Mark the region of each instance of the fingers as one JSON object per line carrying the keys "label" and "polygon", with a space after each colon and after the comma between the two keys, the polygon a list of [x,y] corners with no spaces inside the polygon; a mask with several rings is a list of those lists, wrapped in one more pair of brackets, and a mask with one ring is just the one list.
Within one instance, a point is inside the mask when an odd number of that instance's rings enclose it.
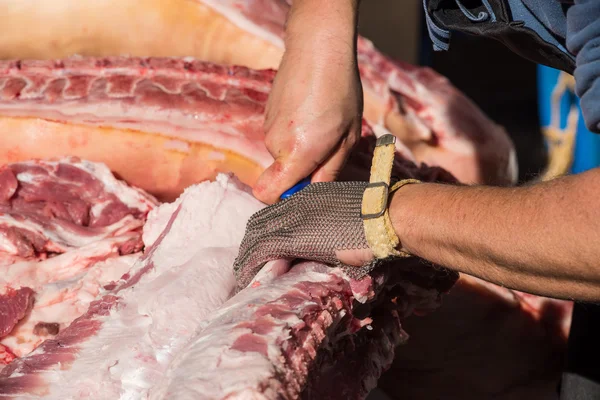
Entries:
{"label": "fingers", "polygon": [[366,265],[374,260],[374,255],[370,247],[365,249],[356,249],[336,250],[335,254],[337,259],[342,263],[349,266],[360,267]]}
{"label": "fingers", "polygon": [[312,182],[328,182],[335,181],[344,167],[352,149],[357,140],[351,135],[345,139],[338,147],[321,165],[317,167],[312,177]]}
{"label": "fingers", "polygon": [[273,204],[278,201],[281,194],[299,182],[312,174],[312,182],[328,182],[336,180],[345,164],[350,153],[360,137],[360,129],[351,128],[351,134],[341,135],[340,142],[332,146],[321,140],[307,143],[311,146],[303,146],[290,153],[286,154],[281,151],[281,143],[270,143],[269,150],[279,156],[272,165],[263,172],[254,187],[254,195],[261,201],[267,204]]}
{"label": "fingers", "polygon": [[253,192],[256,198],[267,204],[275,204],[279,199],[281,194],[311,174],[319,163],[311,159],[297,157],[282,157],[278,159],[268,168],[262,173],[254,187]]}

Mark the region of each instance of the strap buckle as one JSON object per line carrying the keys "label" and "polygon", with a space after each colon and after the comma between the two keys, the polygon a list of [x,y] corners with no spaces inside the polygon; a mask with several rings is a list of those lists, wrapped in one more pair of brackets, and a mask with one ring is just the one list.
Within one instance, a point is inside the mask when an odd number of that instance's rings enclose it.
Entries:
{"label": "strap buckle", "polygon": [[[365,189],[365,193],[368,189],[383,187],[383,200],[382,209],[375,213],[368,214],[364,214],[362,210],[360,215],[362,220],[366,220],[378,218],[382,216],[386,212],[388,204],[389,192],[389,184],[383,181],[373,182],[369,183]],[[376,141],[376,147],[382,147],[391,145],[395,145],[396,141],[396,137],[390,134],[386,134],[379,137]]]}
{"label": "strap buckle", "polygon": [[381,136],[376,140],[376,147],[384,146],[397,143],[396,142],[396,138],[394,135],[390,134],[386,134]]}
{"label": "strap buckle", "polygon": [[382,208],[379,212],[375,213],[367,214],[363,214],[362,209],[361,210],[361,219],[365,220],[378,218],[384,214],[387,209],[388,204],[389,192],[389,185],[384,182],[375,182],[373,183],[369,183],[365,189],[365,192],[371,188],[382,187],[384,188],[384,199]]}

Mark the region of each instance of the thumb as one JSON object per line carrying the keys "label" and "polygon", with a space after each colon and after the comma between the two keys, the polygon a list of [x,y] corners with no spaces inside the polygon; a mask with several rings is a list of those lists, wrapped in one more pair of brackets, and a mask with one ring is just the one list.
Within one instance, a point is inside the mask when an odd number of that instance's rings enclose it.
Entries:
{"label": "thumb", "polygon": [[275,160],[271,166],[267,168],[259,178],[254,186],[253,193],[256,198],[266,204],[272,204],[276,203],[284,192],[308,176],[313,172],[315,165],[298,162],[291,157],[288,161],[281,158]]}
{"label": "thumb", "polygon": [[281,161],[275,160],[261,175],[254,186],[253,193],[257,199],[266,204],[273,204],[278,201],[279,197],[285,189],[278,194],[276,188],[279,186],[274,183],[282,180],[282,171],[283,167]]}

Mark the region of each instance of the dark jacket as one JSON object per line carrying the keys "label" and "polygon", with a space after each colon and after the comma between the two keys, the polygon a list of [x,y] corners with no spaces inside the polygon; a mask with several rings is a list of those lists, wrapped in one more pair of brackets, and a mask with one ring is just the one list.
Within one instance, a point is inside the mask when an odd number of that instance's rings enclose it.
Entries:
{"label": "dark jacket", "polygon": [[600,0],[423,0],[429,33],[435,50],[448,50],[452,31],[457,31],[492,38],[498,40],[520,55],[534,62],[552,67],[574,75],[576,82],[576,91],[581,100],[581,107],[587,127],[593,132],[600,133]]}

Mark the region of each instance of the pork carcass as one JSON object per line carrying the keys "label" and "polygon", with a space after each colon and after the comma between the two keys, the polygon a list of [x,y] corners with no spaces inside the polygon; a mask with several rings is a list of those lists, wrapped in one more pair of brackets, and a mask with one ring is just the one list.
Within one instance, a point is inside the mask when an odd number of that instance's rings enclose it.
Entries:
{"label": "pork carcass", "polygon": [[[187,57],[231,65],[241,65],[256,69],[277,69],[284,50],[283,31],[289,5],[287,0],[160,0],[90,1],[62,0],[50,3],[39,0],[0,0],[0,18],[4,21],[3,34],[0,38],[0,59],[57,59],[77,54],[86,56]],[[412,153],[416,161],[442,166],[466,183],[511,184],[516,180],[517,172],[513,145],[503,129],[490,120],[467,98],[442,77],[431,70],[393,61],[381,54],[367,39],[360,37],[358,41],[358,58],[365,100],[365,119],[378,131],[388,131],[397,136]],[[169,158],[171,167],[165,167],[155,172],[161,182],[198,182],[193,166],[203,162],[215,165],[214,152],[222,159],[220,165],[232,164],[231,169],[246,170],[245,182],[251,184],[262,164],[257,166],[243,157],[249,153],[228,153],[221,141],[207,142],[200,137],[182,135],[178,155],[172,155],[164,139],[155,134],[139,115],[133,115],[134,107],[129,116],[145,127],[142,131],[153,135],[118,134],[118,150],[108,164],[111,168],[142,152],[153,158]],[[0,143],[0,159],[10,159],[12,143]],[[87,143],[90,147],[107,142],[94,134]],[[145,68],[132,62],[127,68],[138,69],[134,74],[141,75]],[[61,147],[50,147],[46,153],[61,154]],[[174,69],[182,78],[186,71]],[[77,141],[78,148],[86,146],[83,141]],[[28,26],[27,34],[22,33],[22,26]],[[179,194],[186,185],[178,186]],[[84,148],[80,153],[92,153]],[[256,105],[263,106],[262,100]]]}
{"label": "pork carcass", "polygon": [[[86,256],[85,247],[74,247],[54,257],[64,279],[46,283],[47,274],[17,274],[19,262],[5,267],[17,287],[27,284],[58,306],[50,310],[45,303],[35,304],[28,319],[57,330],[44,332],[32,353],[28,343],[14,345],[13,349],[25,354],[0,371],[0,397],[10,398],[187,399],[251,398],[362,399],[377,383],[377,377],[395,361],[394,368],[379,385],[398,395],[401,387],[411,394],[455,397],[456,388],[442,385],[436,390],[427,382],[443,383],[449,373],[443,368],[432,377],[421,369],[445,361],[459,383],[471,376],[464,369],[480,367],[489,357],[489,343],[495,341],[494,329],[503,328],[499,343],[510,342],[520,354],[495,360],[501,364],[519,359],[518,372],[542,365],[540,375],[508,374],[512,379],[518,378],[517,390],[533,392],[529,398],[548,398],[559,358],[551,352],[561,346],[550,346],[540,326],[526,321],[516,302],[510,314],[493,309],[507,306],[492,295],[482,307],[482,296],[474,295],[464,300],[465,290],[472,291],[472,285],[449,297],[451,307],[440,310],[442,319],[406,318],[412,314],[425,315],[439,307],[442,293],[449,291],[457,275],[410,259],[375,272],[363,281],[352,281],[340,270],[309,262],[294,264],[281,260],[269,263],[246,290],[231,298],[235,283],[232,267],[247,219],[263,206],[252,197],[249,189],[231,176],[219,175],[215,181],[189,187],[177,201],[156,207],[151,199],[134,190],[116,190],[119,196],[129,195],[139,205],[131,209],[140,219],[149,214],[142,236],[146,249],[123,267],[114,253],[95,263]],[[438,169],[419,167],[399,159],[394,168],[399,176],[451,182],[451,176]],[[104,169],[100,165],[64,159],[58,163],[36,162],[28,166],[39,166],[48,171],[84,165],[95,171]],[[503,371],[491,381],[485,375],[478,387],[487,394],[512,383]],[[356,151],[351,158],[352,171],[364,171],[363,163],[369,156]],[[76,183],[87,175],[81,173],[67,183],[76,193],[89,182]],[[474,350],[463,340],[472,328],[483,329],[470,337],[478,340]],[[104,180],[100,195],[116,185],[116,180]],[[371,149],[374,141],[364,137],[358,149]],[[99,237],[86,244],[94,249],[105,240]],[[396,351],[396,346],[408,340],[404,327],[414,338]],[[23,328],[5,338],[25,337]],[[445,348],[454,349],[462,358],[451,357]],[[42,270],[48,260],[35,261]],[[487,319],[473,311],[486,310]],[[515,398],[509,389],[502,398]],[[61,296],[60,287],[72,296]],[[458,331],[443,331],[456,325]],[[56,224],[66,216],[55,216]],[[17,181],[28,176],[16,174]],[[45,181],[52,184],[56,174]],[[459,325],[451,322],[461,316]],[[75,294],[77,302],[68,301]]]}
{"label": "pork carcass", "polygon": [[[96,296],[74,321],[51,336],[26,355],[14,360],[0,371],[0,396],[11,398],[38,397],[46,398],[149,399],[241,399],[362,398],[374,387],[380,374],[392,362],[395,346],[406,338],[400,323],[414,311],[425,313],[439,307],[441,294],[448,291],[457,278],[456,274],[412,260],[406,260],[378,271],[360,281],[353,281],[340,270],[312,262],[301,262],[295,265],[283,259],[269,263],[249,287],[232,297],[235,281],[232,267],[248,218],[264,206],[251,196],[250,189],[231,176],[219,175],[215,182],[206,182],[187,188],[177,201],[151,210],[142,237],[147,248],[121,277],[96,288]],[[11,272],[13,287],[20,281],[37,291],[43,291],[48,284],[45,274]],[[63,267],[61,286],[70,288],[83,267],[74,262],[69,265],[55,262]],[[399,169],[397,164],[396,173],[426,179],[437,175],[427,168]],[[68,159],[55,164],[40,162],[33,164],[52,171],[70,166]],[[345,390],[333,385],[327,377],[336,377],[347,368]],[[51,259],[74,254],[76,259],[87,260],[79,247]],[[17,195],[28,182],[18,175]],[[101,194],[112,189],[114,181],[107,184]],[[96,246],[103,240],[98,238],[87,245]],[[11,264],[7,271],[18,270],[18,264]],[[104,265],[102,269],[113,270],[114,266]],[[95,169],[102,168],[96,164],[86,164]],[[53,221],[63,223],[58,215]]]}
{"label": "pork carcass", "polygon": [[[55,154],[52,146],[63,146],[59,153],[89,155],[95,162],[105,160],[120,175],[165,198],[173,198],[196,180],[203,180],[215,175],[220,169],[206,161],[222,161],[222,172],[232,171],[232,163],[226,157],[238,156],[191,140],[189,142],[180,139],[185,135],[196,136],[193,130],[186,131],[194,118],[214,128],[204,137],[238,147],[248,159],[261,157],[248,143],[261,143],[251,135],[260,130],[262,113],[273,71],[251,71],[241,67],[226,67],[188,59],[76,58],[51,62],[8,62],[3,64],[1,132],[17,133],[31,140],[27,143],[13,139],[16,160],[25,157],[29,150],[44,158]],[[237,224],[249,215],[240,216],[234,206],[223,208],[229,217],[223,217],[232,232],[215,235],[218,248],[204,257],[202,243],[214,246],[211,227],[197,227],[207,216],[187,214],[188,229],[183,237],[174,235],[170,245],[165,245],[165,258],[171,263],[160,270],[155,263],[151,267],[136,252],[124,261],[123,257],[106,257],[106,264],[121,264],[115,269],[98,265],[97,273],[113,273],[105,275],[111,278],[95,279],[95,273],[85,273],[92,280],[92,296],[86,296],[84,308],[67,307],[69,316],[57,327],[46,317],[37,320],[44,323],[36,331],[43,333],[41,346],[33,334],[29,345],[37,349],[32,353],[13,344],[12,351],[29,356],[15,361],[4,370],[3,387],[15,393],[21,389],[52,397],[61,384],[65,392],[84,397],[96,390],[95,381],[107,383],[106,394],[122,390],[141,391],[156,396],[169,394],[173,387],[168,382],[176,381],[181,367],[194,362],[193,355],[204,341],[198,319],[218,309],[221,302],[228,298],[228,285],[233,285],[231,271],[221,268],[215,272],[216,265],[230,266],[236,249],[223,250],[222,247],[241,240],[241,228]],[[392,354],[389,349],[403,338],[393,317],[381,326],[375,318],[370,332],[366,326],[357,335],[332,335],[352,340],[337,343],[351,355],[377,358],[373,364],[338,359],[340,352],[325,352],[317,358],[316,365],[322,365],[320,376],[351,376],[351,372],[370,379],[349,382],[362,386],[355,393],[363,393],[372,387],[383,366],[388,366]],[[365,123],[363,141],[353,154],[342,179],[367,179],[373,139]],[[453,182],[456,180],[443,169],[418,166],[410,162],[411,152],[401,149],[406,159],[397,161],[398,175]],[[178,208],[173,203],[162,205],[145,226],[144,241],[148,246],[157,242]],[[452,275],[442,275],[439,280],[427,278],[428,267],[420,270],[426,272],[426,280],[414,275],[402,282],[416,282],[417,288],[399,288],[400,298],[419,299],[405,292],[420,294],[424,283],[427,288],[423,300],[436,299],[448,286],[435,285]],[[486,320],[472,310],[480,308],[489,311],[490,319],[507,315],[486,303],[455,295],[456,303],[471,317],[468,321],[475,328]],[[520,347],[516,361],[534,365],[542,358],[560,357],[560,346]],[[522,309],[520,300],[509,321],[516,322],[505,334],[514,339],[530,333],[530,326],[517,322],[526,320],[531,313]],[[327,380],[319,381],[317,375],[292,373],[300,383],[304,378],[305,396],[327,390]],[[354,303],[345,301],[329,323],[330,331],[356,325],[352,321],[338,320],[342,314],[354,313]],[[359,295],[360,300],[372,299],[378,286],[366,295],[372,284],[366,283],[360,292],[343,283],[337,293],[339,297]],[[79,275],[54,286],[47,286],[54,291],[65,285],[74,285],[68,298],[77,299]],[[250,214],[250,204],[257,204],[238,184],[224,180],[215,187],[237,188],[237,193],[245,193]],[[298,271],[325,277],[322,267],[304,264]],[[228,316],[220,312],[208,324],[217,333]],[[314,300],[307,309],[332,312],[331,304]],[[162,323],[154,325],[150,321],[171,320],[179,340],[171,340],[174,334]],[[201,290],[208,281],[223,289],[220,295]],[[485,336],[479,348],[496,345],[494,336]],[[315,341],[317,348],[327,348],[331,334]],[[501,373],[497,375],[500,387],[514,383]],[[158,256],[158,245],[146,251],[145,260]],[[195,160],[188,155],[208,148],[210,151]],[[380,297],[398,303],[398,293]],[[271,358],[261,365],[282,368]],[[120,360],[119,364],[101,365],[103,359]],[[143,286],[146,297],[140,297],[142,277],[149,286]],[[263,372],[261,376],[273,384],[272,374]],[[180,173],[183,165],[194,169],[192,173]],[[139,337],[147,337],[148,343],[138,346]],[[250,163],[235,172],[243,176]],[[484,351],[476,352],[480,360],[487,359]],[[22,285],[17,281],[10,282],[15,291]],[[124,156],[112,157],[126,146]],[[441,326],[448,326],[448,318],[439,320]],[[56,267],[68,272],[70,264]],[[190,382],[197,382],[203,378],[197,374]],[[154,133],[144,126],[152,126],[160,132]],[[210,199],[222,197],[209,191]],[[282,276],[289,283],[294,274]],[[230,298],[232,309],[240,305]],[[73,382],[74,385],[68,391],[65,382]],[[193,178],[190,181],[182,181],[182,175]],[[331,280],[344,279],[335,273]],[[3,140],[11,140],[11,135],[2,135]],[[172,303],[178,312],[164,305]],[[156,388],[147,382],[161,382]],[[363,346],[375,342],[374,349]],[[146,211],[153,201],[146,200]],[[11,333],[3,342],[16,337]],[[6,360],[16,357],[7,352]],[[423,376],[422,366],[415,370]],[[89,287],[84,278],[81,287]],[[80,317],[68,325],[67,320]],[[410,301],[405,311],[411,312]],[[154,140],[162,140],[156,148]],[[361,367],[369,372],[361,375]],[[228,141],[232,137],[242,142]],[[37,311],[34,303],[31,315]],[[392,377],[402,379],[401,373]],[[130,307],[120,307],[125,304],[134,304]],[[460,337],[452,337],[461,344]]]}
{"label": "pork carcass", "polygon": [[[165,200],[173,200],[187,186],[213,177],[219,172],[233,172],[247,184],[252,185],[260,173],[273,160],[265,148],[262,128],[264,109],[275,71],[255,71],[240,67],[229,67],[188,59],[153,59],[121,57],[96,59],[75,57],[63,60],[45,61],[14,61],[0,62],[0,129],[13,134],[0,137],[0,146],[6,150],[0,153],[0,161],[12,162],[32,157],[77,156],[104,163],[129,182]],[[458,124],[472,123],[474,118],[480,123],[491,124],[476,107],[461,97],[465,103],[454,113],[442,109],[453,104],[458,92],[430,71],[413,70],[413,74],[422,81],[404,77],[421,99],[445,99],[452,102],[426,107],[418,106],[423,119],[439,125],[439,129],[453,130],[457,126],[450,122],[449,115]],[[447,97],[441,97],[427,91],[425,84],[447,92]],[[398,140],[399,150],[408,158],[414,160],[414,154]],[[481,163],[493,163],[495,159],[479,154],[471,154]],[[450,173],[462,169],[466,165],[452,162]],[[483,136],[485,131],[477,129]]]}

